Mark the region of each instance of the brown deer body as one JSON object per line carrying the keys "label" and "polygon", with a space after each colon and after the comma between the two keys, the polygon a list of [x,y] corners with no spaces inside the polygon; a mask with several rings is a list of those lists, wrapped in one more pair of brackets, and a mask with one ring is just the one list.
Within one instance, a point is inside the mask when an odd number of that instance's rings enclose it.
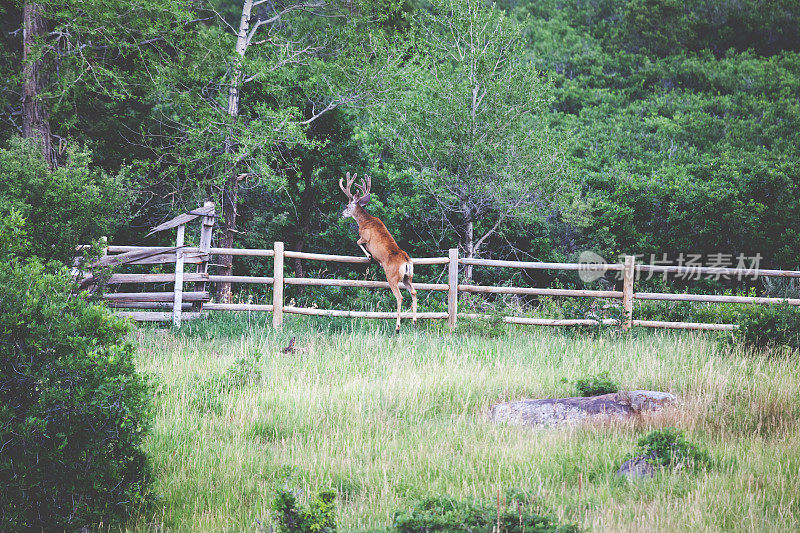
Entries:
{"label": "brown deer body", "polygon": [[345,187],[340,178],[339,185],[343,192],[348,196],[349,202],[342,214],[343,217],[353,217],[358,225],[359,238],[357,242],[368,258],[376,260],[383,268],[391,290],[397,301],[397,308],[396,331],[400,331],[400,316],[403,298],[400,292],[399,285],[401,281],[411,294],[412,300],[412,321],[416,325],[417,305],[417,294],[412,284],[413,274],[413,264],[408,254],[398,247],[396,242],[380,219],[369,214],[363,207],[369,202],[370,196],[371,179],[367,176],[366,180],[362,178],[361,183],[356,185],[361,191],[360,195],[351,194],[351,187],[356,178],[356,173],[351,179],[349,171],[347,177],[347,186]]}

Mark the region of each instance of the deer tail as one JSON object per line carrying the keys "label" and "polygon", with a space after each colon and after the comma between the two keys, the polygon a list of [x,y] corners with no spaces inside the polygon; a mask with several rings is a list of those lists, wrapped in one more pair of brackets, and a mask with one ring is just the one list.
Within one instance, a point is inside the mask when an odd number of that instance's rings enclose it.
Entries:
{"label": "deer tail", "polygon": [[404,277],[404,281],[407,279],[413,278],[413,264],[410,260],[405,265]]}

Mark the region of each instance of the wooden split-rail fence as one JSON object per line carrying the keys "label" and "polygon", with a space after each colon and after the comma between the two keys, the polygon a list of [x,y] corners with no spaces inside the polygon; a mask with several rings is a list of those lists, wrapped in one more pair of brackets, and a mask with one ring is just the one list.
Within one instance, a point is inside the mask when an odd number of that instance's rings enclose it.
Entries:
{"label": "wooden split-rail fence", "polygon": [[[284,289],[286,285],[388,288],[388,282],[381,281],[294,277],[285,277],[284,260],[290,258],[317,261],[364,264],[370,261],[365,257],[286,251],[283,242],[275,242],[272,249],[248,249],[211,247],[211,240],[215,217],[214,204],[208,201],[204,207],[181,215],[153,229],[150,234],[176,227],[176,239],[174,247],[127,246],[107,246],[103,256],[89,267],[92,273],[110,266],[135,265],[174,264],[174,273],[113,273],[107,281],[109,285],[144,285],[156,283],[173,283],[173,290],[166,292],[106,292],[103,297],[111,307],[122,309],[117,314],[138,321],[170,321],[179,328],[182,320],[199,318],[211,311],[271,312],[274,327],[282,327],[284,313],[317,316],[380,319],[394,319],[397,313],[299,307],[285,304]],[[412,258],[415,265],[447,265],[447,283],[414,283],[415,289],[447,292],[447,312],[419,312],[417,318],[447,320],[450,329],[455,328],[458,318],[478,318],[483,315],[458,312],[458,293],[507,294],[537,296],[606,298],[620,300],[624,316],[620,325],[624,330],[634,326],[653,328],[730,331],[736,328],[736,324],[726,324],[633,320],[634,300],[647,300],[750,304],[781,304],[800,305],[800,299],[671,293],[636,292],[634,286],[637,273],[647,272],[692,275],[800,277],[800,271],[688,266],[636,264],[635,256],[626,256],[623,263],[597,265],[461,258],[457,249],[450,249],[447,257]],[[622,291],[473,285],[458,283],[459,265],[505,268],[581,271],[595,269],[622,272]],[[273,257],[273,273],[271,277],[208,274],[209,260],[215,255]],[[272,285],[272,304],[210,302],[210,283]],[[514,324],[553,326],[576,326],[617,325],[620,321],[600,318],[560,319],[505,316],[503,321]],[[185,224],[197,218],[202,218],[199,246],[185,246]],[[83,286],[91,285],[93,276],[82,272]],[[411,318],[411,312],[404,311],[401,318]],[[186,271],[187,265],[195,265],[194,271]]]}

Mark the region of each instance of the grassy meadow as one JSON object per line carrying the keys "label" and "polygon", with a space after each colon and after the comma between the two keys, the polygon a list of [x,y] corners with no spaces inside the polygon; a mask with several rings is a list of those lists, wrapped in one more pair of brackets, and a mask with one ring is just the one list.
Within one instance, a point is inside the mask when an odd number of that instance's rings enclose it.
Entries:
{"label": "grassy meadow", "polygon": [[[428,324],[393,335],[390,323],[288,317],[283,331],[271,329],[268,315],[218,315],[209,321],[186,324],[181,331],[146,327],[135,330],[139,368],[155,378],[156,422],[145,448],[153,461],[159,499],[155,513],[141,514],[129,525],[134,530],[260,531],[271,527],[270,505],[279,487],[301,491],[301,500],[325,487],[337,490],[340,531],[380,530],[392,524],[393,513],[432,495],[492,500],[499,490],[521,489],[560,519],[593,531],[798,531],[800,523],[800,361],[785,356],[746,353],[721,345],[715,337],[698,334],[635,331],[629,336],[597,336],[543,328],[512,328],[499,337],[480,336],[467,325],[450,335],[443,324]],[[674,392],[682,405],[635,421],[564,430],[532,430],[491,424],[486,411],[498,401],[574,395],[573,380],[606,370],[625,388],[648,388]],[[675,425],[712,454],[711,467],[697,473],[666,474],[633,483],[614,474],[647,429]],[[261,379],[224,385],[233,367]],[[294,335],[301,353],[285,354],[280,351]],[[252,366],[236,367],[239,359],[254,362]]]}

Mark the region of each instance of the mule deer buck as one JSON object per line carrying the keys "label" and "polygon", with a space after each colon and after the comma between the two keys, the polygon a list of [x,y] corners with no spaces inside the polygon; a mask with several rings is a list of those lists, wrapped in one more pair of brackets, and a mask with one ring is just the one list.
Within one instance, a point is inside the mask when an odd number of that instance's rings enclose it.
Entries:
{"label": "mule deer buck", "polygon": [[400,316],[403,298],[398,285],[402,281],[406,289],[411,293],[412,303],[413,322],[416,326],[417,314],[417,294],[412,285],[413,271],[413,264],[408,254],[400,249],[382,221],[378,218],[370,215],[364,208],[370,199],[371,178],[367,176],[361,179],[361,183],[355,186],[360,190],[360,194],[352,194],[351,189],[356,179],[357,173],[351,177],[348,171],[346,175],[346,188],[341,177],[339,181],[339,186],[348,198],[349,202],[341,215],[345,218],[353,217],[358,224],[359,238],[357,242],[369,259],[374,259],[383,267],[389,286],[397,301],[396,333],[400,330]]}

